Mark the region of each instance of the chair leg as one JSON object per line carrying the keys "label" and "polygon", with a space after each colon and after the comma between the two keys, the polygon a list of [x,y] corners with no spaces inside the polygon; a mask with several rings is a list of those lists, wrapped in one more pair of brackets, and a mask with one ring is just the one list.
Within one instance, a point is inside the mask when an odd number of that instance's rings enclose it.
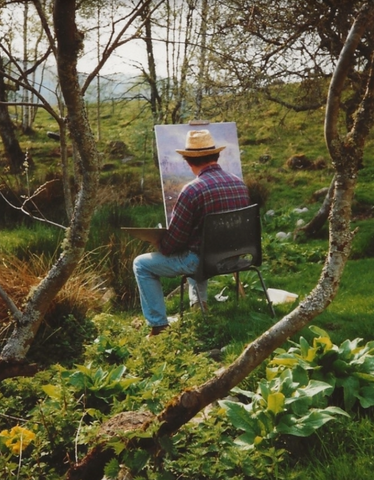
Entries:
{"label": "chair leg", "polygon": [[271,314],[274,319],[275,315],[276,317],[272,302],[271,301],[266,288],[263,278],[260,271],[257,267],[252,266],[250,269],[256,271],[260,280],[262,287],[263,290],[271,312]]}
{"label": "chair leg", "polygon": [[239,300],[239,293],[240,277],[240,273],[238,272],[234,272],[234,274],[236,285],[236,297],[237,303]]}
{"label": "chair leg", "polygon": [[233,276],[234,276],[236,287],[236,295],[237,301],[239,301],[239,297],[245,298],[246,295],[245,292],[244,288],[241,282],[240,283],[240,279],[239,274],[240,276],[239,270],[238,272],[234,272]]}
{"label": "chair leg", "polygon": [[200,295],[199,289],[197,288],[196,287],[196,292],[198,297],[198,301],[200,306],[201,312],[204,320],[206,320],[205,313],[204,305]]}

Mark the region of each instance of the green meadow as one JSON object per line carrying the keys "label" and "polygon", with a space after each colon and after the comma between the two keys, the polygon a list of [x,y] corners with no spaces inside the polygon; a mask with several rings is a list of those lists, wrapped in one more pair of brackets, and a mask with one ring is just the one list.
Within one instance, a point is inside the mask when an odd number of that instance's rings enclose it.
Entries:
{"label": "green meadow", "polygon": [[[263,264],[261,270],[267,287],[286,290],[299,296],[294,303],[275,305],[276,319],[271,317],[256,276],[251,272],[241,274],[245,295],[236,301],[232,276],[216,277],[209,282],[209,312],[206,319],[186,305],[184,319],[172,325],[169,332],[149,341],[132,272],[132,259],[150,247],[121,233],[122,225],[154,226],[164,214],[151,119],[139,114],[140,103],[103,105],[98,150],[103,154],[97,204],[85,256],[75,273],[52,304],[27,358],[41,367],[36,377],[7,379],[0,386],[0,478],[34,478],[61,479],[76,456],[81,459],[94,442],[101,423],[119,412],[145,410],[157,413],[182,390],[204,382],[233,361],[249,343],[295,307],[317,284],[328,248],[328,224],[312,239],[293,235],[300,221],[308,222],[318,210],[324,198],[315,193],[329,186],[333,174],[323,134],[324,108],[312,113],[294,113],[259,98],[246,100],[209,121],[236,121],[237,125],[243,175],[254,199],[261,205]],[[164,440],[162,459],[142,451],[131,454],[121,450],[118,438],[118,459],[106,467],[106,478],[117,478],[122,463],[128,466],[134,479],[165,480],[275,479],[320,480],[372,479],[374,451],[374,298],[372,291],[374,260],[374,163],[373,136],[368,141],[352,208],[352,227],[356,233],[337,296],[327,309],[248,377],[228,399],[223,399],[181,428],[173,438]],[[0,282],[18,305],[58,257],[64,232],[56,226],[30,218],[1,200],[0,215]],[[2,165],[1,186],[10,203],[18,205],[25,194],[50,180],[45,192],[35,199],[44,218],[66,225],[57,145],[45,132],[57,130],[51,117],[39,110],[32,135],[20,137],[21,146],[29,151],[35,165],[22,175],[9,176]],[[179,313],[179,279],[163,280],[169,314]],[[17,443],[16,424],[36,435],[21,455],[9,445]],[[0,339],[3,346],[12,329],[6,309],[0,304]],[[126,155],[111,153],[111,143],[121,141],[126,145]],[[292,159],[304,159],[305,166],[294,169]],[[88,107],[92,125],[96,126],[95,108]],[[286,239],[278,239],[278,232],[290,233]],[[216,300],[220,292],[227,300]]]}

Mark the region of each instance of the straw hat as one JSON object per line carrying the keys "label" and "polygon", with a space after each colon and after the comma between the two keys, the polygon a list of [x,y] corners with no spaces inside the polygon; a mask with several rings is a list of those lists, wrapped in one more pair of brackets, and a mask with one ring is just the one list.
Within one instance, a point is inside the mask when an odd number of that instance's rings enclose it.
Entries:
{"label": "straw hat", "polygon": [[223,146],[216,148],[214,142],[213,138],[208,130],[192,130],[188,131],[186,139],[185,150],[181,150],[177,149],[176,152],[184,156],[191,157],[198,157],[207,155],[217,153],[221,151],[227,147]]}

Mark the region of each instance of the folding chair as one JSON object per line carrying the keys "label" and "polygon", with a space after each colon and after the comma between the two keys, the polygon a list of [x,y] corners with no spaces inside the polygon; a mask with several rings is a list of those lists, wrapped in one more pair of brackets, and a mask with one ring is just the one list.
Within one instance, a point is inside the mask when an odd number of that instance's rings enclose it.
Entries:
{"label": "folding chair", "polygon": [[[199,282],[215,276],[231,273],[235,274],[236,280],[236,295],[239,300],[240,276],[238,272],[252,270],[257,272],[263,290],[271,312],[272,317],[275,317],[275,312],[259,268],[262,263],[261,234],[261,225],[258,205],[254,204],[241,209],[206,215],[204,221],[200,260],[196,274],[192,276],[184,275],[181,280],[180,291],[180,315],[183,316],[183,308],[184,286],[188,276]],[[204,308],[199,295],[199,302],[202,313],[204,316]]]}

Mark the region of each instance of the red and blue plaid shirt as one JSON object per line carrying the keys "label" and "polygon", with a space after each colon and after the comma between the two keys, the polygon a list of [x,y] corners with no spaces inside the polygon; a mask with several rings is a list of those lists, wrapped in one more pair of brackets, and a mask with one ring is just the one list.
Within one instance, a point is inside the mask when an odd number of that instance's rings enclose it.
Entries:
{"label": "red and blue plaid shirt", "polygon": [[200,248],[204,217],[210,213],[215,213],[242,208],[248,206],[250,201],[248,189],[244,182],[236,176],[223,170],[219,164],[211,164],[201,170],[198,176],[184,187],[179,195],[173,210],[169,227],[160,244],[160,250],[164,255],[168,255],[186,250],[198,253]]}

